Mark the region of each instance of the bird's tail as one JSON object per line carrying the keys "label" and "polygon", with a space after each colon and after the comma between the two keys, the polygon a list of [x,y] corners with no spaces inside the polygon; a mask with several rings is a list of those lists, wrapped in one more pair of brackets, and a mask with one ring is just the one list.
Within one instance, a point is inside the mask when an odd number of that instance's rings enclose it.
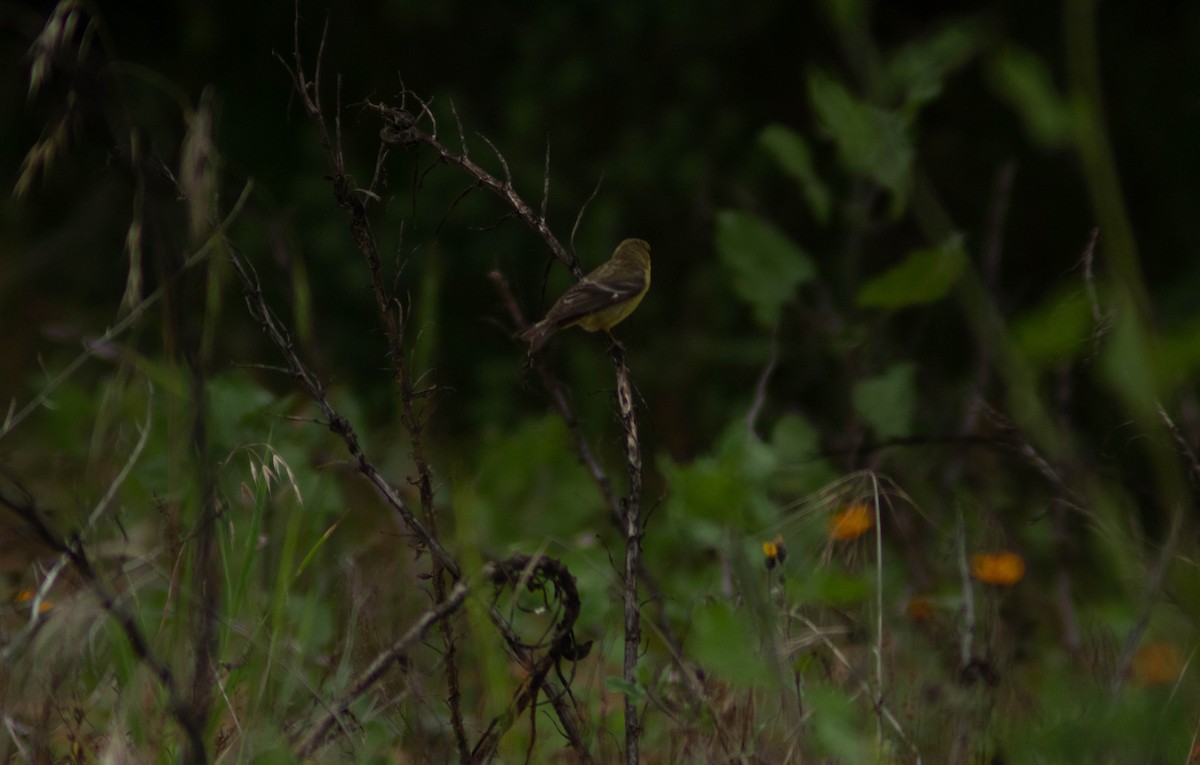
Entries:
{"label": "bird's tail", "polygon": [[529,345],[529,354],[531,355],[539,351],[549,338],[558,328],[556,325],[546,320],[542,320],[532,325],[521,333],[520,338]]}

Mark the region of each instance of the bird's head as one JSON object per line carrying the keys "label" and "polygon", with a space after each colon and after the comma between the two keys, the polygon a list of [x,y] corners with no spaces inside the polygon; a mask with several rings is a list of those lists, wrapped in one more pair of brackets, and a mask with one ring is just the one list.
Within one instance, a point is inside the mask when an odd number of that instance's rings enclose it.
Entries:
{"label": "bird's head", "polygon": [[639,239],[626,239],[619,244],[613,256],[613,260],[633,264],[642,267],[648,267],[650,262],[650,246],[646,241]]}

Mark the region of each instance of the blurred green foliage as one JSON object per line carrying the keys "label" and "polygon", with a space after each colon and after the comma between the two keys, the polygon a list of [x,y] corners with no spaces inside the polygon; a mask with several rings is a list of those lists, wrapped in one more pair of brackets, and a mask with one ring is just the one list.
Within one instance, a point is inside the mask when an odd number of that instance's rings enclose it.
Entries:
{"label": "blurred green foliage", "polygon": [[[581,597],[580,635],[597,643],[571,680],[597,757],[615,762],[619,698],[629,694],[647,710],[644,745],[654,759],[891,761],[1186,761],[1199,689],[1188,652],[1195,641],[1200,342],[1193,181],[1198,8],[1064,4],[1062,19],[1041,7],[985,2],[954,10],[858,0],[713,6],[667,3],[363,4],[325,11],[301,6],[298,39],[309,72],[323,49],[321,96],[338,114],[348,173],[369,210],[428,424],[420,447],[432,466],[440,536],[469,571],[514,552],[551,554],[571,568]],[[329,169],[288,85],[293,6],[282,3],[103,7],[59,2],[57,38],[41,9],[13,5],[0,53],[0,184],[21,191],[0,205],[0,396],[14,403],[0,436],[0,468],[37,498],[53,528],[93,548],[105,578],[171,666],[188,667],[195,535],[209,470],[217,496],[220,704],[207,729],[233,762],[291,762],[289,736],[431,604],[427,558],[350,462],[242,305],[241,288],[217,247],[179,278],[173,276],[253,179],[248,201],[225,232],[258,268],[269,300],[370,458],[415,505],[414,456],[366,268],[330,192]],[[379,151],[377,119],[364,100],[396,101],[405,86],[430,104],[421,126],[513,186],[589,269],[629,235],[652,242],[655,280],[645,303],[619,330],[637,386],[647,514],[643,649],[636,683],[621,678],[620,536],[591,471],[602,470],[622,497],[626,471],[603,338],[569,330],[554,339],[548,358],[596,460],[586,465],[524,356],[490,273],[503,275],[527,318],[541,314],[570,279],[503,204],[424,149]],[[170,758],[177,742],[155,680],[79,581],[64,576],[37,631],[17,594],[45,580],[55,557],[3,516],[5,714],[74,704],[91,731],[120,731],[131,748]],[[434,635],[352,711],[359,728],[324,753],[328,761],[451,760],[440,638]],[[506,709],[521,672],[502,654],[479,597],[457,618],[462,704],[473,734]],[[1026,578],[1011,589],[971,579],[970,552],[1015,550]],[[529,592],[502,601],[534,641],[551,617]],[[161,289],[161,298],[126,334],[95,343],[133,304]],[[503,741],[500,759],[524,758],[530,732],[519,724]],[[562,734],[539,723],[539,756],[552,759]],[[837,518],[856,506],[868,526],[838,536]],[[82,352],[89,359],[61,384],[53,381]],[[56,728],[50,746],[67,752],[69,735]]]}

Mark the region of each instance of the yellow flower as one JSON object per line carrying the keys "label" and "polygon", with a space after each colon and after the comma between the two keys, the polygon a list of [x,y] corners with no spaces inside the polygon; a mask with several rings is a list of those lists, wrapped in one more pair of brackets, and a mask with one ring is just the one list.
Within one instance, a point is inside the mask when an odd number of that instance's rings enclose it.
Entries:
{"label": "yellow flower", "polygon": [[777,535],[773,541],[763,541],[762,547],[766,568],[771,570],[776,565],[782,565],[786,560],[788,552],[781,535]]}
{"label": "yellow flower", "polygon": [[872,511],[868,506],[862,503],[853,503],[840,512],[834,514],[830,519],[830,537],[836,541],[851,541],[861,536],[872,527],[874,520]]}
{"label": "yellow flower", "polygon": [[989,553],[978,553],[971,556],[971,571],[975,578],[984,583],[1001,586],[1010,586],[1015,584],[1023,578],[1025,571],[1025,563],[1019,554],[1009,551],[1000,551]]}

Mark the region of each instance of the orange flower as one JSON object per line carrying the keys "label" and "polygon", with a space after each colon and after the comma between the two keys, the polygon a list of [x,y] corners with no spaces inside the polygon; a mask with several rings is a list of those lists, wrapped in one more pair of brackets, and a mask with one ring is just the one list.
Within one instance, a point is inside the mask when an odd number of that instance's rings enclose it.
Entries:
{"label": "orange flower", "polygon": [[1136,684],[1143,686],[1169,684],[1177,681],[1183,667],[1183,661],[1179,650],[1174,644],[1162,641],[1143,644],[1135,654],[1132,661],[1132,675]]}
{"label": "orange flower", "polygon": [[906,613],[909,618],[915,622],[923,622],[933,618],[935,611],[934,604],[927,596],[917,595],[910,598],[906,606]]}
{"label": "orange flower", "polygon": [[991,553],[978,553],[971,556],[971,570],[976,579],[983,583],[1001,586],[1010,586],[1015,584],[1023,578],[1025,571],[1025,563],[1019,554],[1009,551],[1000,551]]}
{"label": "orange flower", "polygon": [[863,503],[853,503],[840,512],[834,514],[830,519],[830,537],[836,541],[851,541],[861,536],[872,527],[874,521],[871,509]]}
{"label": "orange flower", "polygon": [[[34,591],[25,588],[17,593],[13,600],[15,604],[22,605],[30,602],[35,595]],[[53,608],[53,602],[48,599],[44,599],[39,606],[39,613],[44,613]]]}

